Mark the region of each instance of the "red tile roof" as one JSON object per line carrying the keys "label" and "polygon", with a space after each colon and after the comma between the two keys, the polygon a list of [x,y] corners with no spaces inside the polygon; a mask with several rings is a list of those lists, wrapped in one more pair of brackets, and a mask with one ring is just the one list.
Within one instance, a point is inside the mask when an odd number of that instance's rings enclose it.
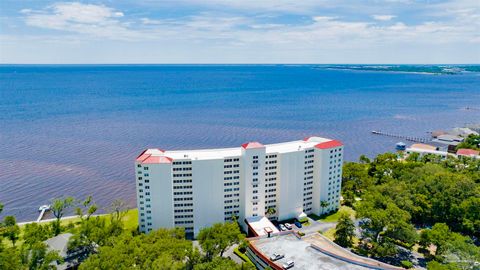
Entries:
{"label": "red tile roof", "polygon": [[172,161],[173,159],[168,157],[162,156],[148,156],[144,161],[143,159],[142,164],[153,164],[168,163],[172,163]]}
{"label": "red tile roof", "polygon": [[151,156],[150,154],[142,153],[141,155],[136,158],[137,163],[138,162],[141,162],[145,160],[147,158]]}
{"label": "red tile roof", "polygon": [[265,147],[264,145],[258,142],[250,142],[242,144],[242,147],[245,149],[262,148]]}
{"label": "red tile roof", "polygon": [[[151,153],[147,153],[149,152],[148,150],[150,149],[145,149],[136,159],[137,162],[142,162],[146,159],[151,156]],[[164,152],[166,151],[163,150],[158,148],[154,148],[154,149],[159,151],[163,153]]]}
{"label": "red tile roof", "polygon": [[472,156],[479,155],[480,153],[480,151],[475,150],[471,149],[460,149],[457,151],[457,155],[467,156],[471,156],[474,155]]}
{"label": "red tile roof", "polygon": [[343,146],[342,142],[341,142],[337,140],[331,140],[331,141],[320,143],[314,146],[317,148],[320,149],[326,149],[338,147]]}

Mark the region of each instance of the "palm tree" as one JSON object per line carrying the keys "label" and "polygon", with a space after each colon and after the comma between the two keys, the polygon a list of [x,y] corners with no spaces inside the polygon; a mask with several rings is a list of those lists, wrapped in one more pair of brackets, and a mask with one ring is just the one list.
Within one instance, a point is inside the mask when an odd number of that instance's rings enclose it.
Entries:
{"label": "palm tree", "polygon": [[265,214],[270,217],[276,214],[276,212],[275,208],[271,207],[269,208],[268,208]]}
{"label": "palm tree", "polygon": [[322,214],[323,212],[323,210],[330,205],[329,204],[327,201],[322,201],[321,200],[320,205],[322,209]]}

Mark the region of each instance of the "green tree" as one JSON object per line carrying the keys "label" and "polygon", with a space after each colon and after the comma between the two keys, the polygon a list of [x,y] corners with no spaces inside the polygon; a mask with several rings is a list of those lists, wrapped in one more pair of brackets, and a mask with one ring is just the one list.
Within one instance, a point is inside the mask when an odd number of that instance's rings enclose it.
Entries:
{"label": "green tree", "polygon": [[191,241],[185,240],[185,231],[181,228],[173,229],[162,229],[145,234],[133,235],[130,233],[125,233],[115,237],[112,243],[104,246],[100,246],[97,253],[92,255],[80,265],[80,269],[177,269],[184,269],[188,263],[192,260],[196,262],[196,258],[189,258],[189,256],[198,256],[198,254],[192,251],[193,247]]}
{"label": "green tree", "polygon": [[458,221],[461,225],[464,231],[468,233],[477,237],[480,237],[480,197],[474,197],[472,196],[463,201],[460,205],[452,205],[453,210],[460,220]]}
{"label": "green tree", "polygon": [[276,214],[276,212],[275,208],[271,207],[269,207],[266,212],[265,214],[268,216],[272,216]]}
{"label": "green tree", "polygon": [[379,193],[375,192],[369,194],[357,209],[357,216],[365,221],[361,224],[362,232],[362,239],[367,242],[370,242],[372,247],[369,252],[379,257],[394,256],[397,252],[396,241],[409,245],[413,245],[416,241],[418,236],[413,226],[409,221],[410,217],[409,213],[401,209],[389,199]]}
{"label": "green tree", "polygon": [[367,156],[363,155],[362,154],[359,158],[359,162],[363,164],[367,164],[371,162],[369,158]]}
{"label": "green tree", "polygon": [[[91,196],[89,196],[80,204],[84,207],[77,207],[76,209],[76,213],[82,221],[84,219],[88,220],[98,209],[98,206],[94,203]],[[86,209],[86,212],[84,212],[85,210],[83,209]]]}
{"label": "green tree", "polygon": [[37,223],[26,223],[23,229],[23,236],[24,244],[32,246],[35,243],[42,242],[53,236],[53,232],[49,226],[47,225],[41,225]]}
{"label": "green tree", "polygon": [[0,248],[0,269],[17,270],[23,270],[25,269],[23,264],[22,263],[21,259],[20,254],[17,249],[18,248],[12,247],[10,248],[3,248],[5,249]]}
{"label": "green tree", "polygon": [[409,162],[416,162],[420,160],[420,154],[415,152],[414,152],[412,153],[411,153],[407,156],[405,160]]}
{"label": "green tree", "polygon": [[56,251],[48,251],[45,243],[41,242],[38,242],[33,244],[27,248],[27,246],[22,246],[21,253],[22,263],[27,266],[31,270],[53,270],[57,268],[51,264],[56,261],[61,263],[62,259]]}
{"label": "green tree", "polygon": [[110,218],[109,234],[112,235],[119,235],[123,230],[123,223],[122,221],[125,216],[128,212],[128,207],[126,203],[123,201],[118,199],[113,201],[109,208]]}
{"label": "green tree", "polygon": [[4,218],[3,227],[4,225],[3,232],[3,236],[7,238],[11,241],[13,246],[15,246],[15,244],[19,237],[20,231],[20,227],[16,224],[16,220],[14,216],[7,216]]}
{"label": "green tree", "polygon": [[355,235],[355,225],[348,213],[342,213],[338,221],[334,235],[335,239],[335,243],[336,243],[343,247],[348,247],[352,246],[353,242],[353,238]]}
{"label": "green tree", "polygon": [[477,150],[480,149],[480,135],[478,135],[470,134],[464,141],[457,145],[456,150],[463,148],[473,149]]}
{"label": "green tree", "polygon": [[445,252],[448,242],[451,236],[450,235],[451,233],[449,227],[444,223],[436,223],[431,229],[423,230],[420,235],[420,244],[424,249],[428,249],[432,244],[436,246],[436,251],[434,255],[438,254],[440,255]]}
{"label": "green tree", "polygon": [[203,251],[205,252],[207,261],[212,261],[214,257],[218,256],[222,256],[226,249],[234,244],[238,243],[243,240],[244,236],[240,231],[238,224],[235,222],[227,222],[225,223],[217,223],[210,227],[202,229],[198,235],[198,239]]}
{"label": "green tree", "polygon": [[53,200],[51,205],[51,209],[56,219],[52,225],[53,225],[54,233],[55,236],[61,233],[61,226],[60,221],[61,219],[64,215],[66,210],[73,206],[73,205],[75,201],[73,197],[68,197],[64,198],[58,198]]}
{"label": "green tree", "polygon": [[476,246],[470,238],[451,231],[447,225],[443,223],[437,223],[431,229],[422,231],[420,243],[424,248],[428,248],[432,245],[436,246],[435,258],[460,269],[474,269],[480,260],[480,248]]}
{"label": "green tree", "polygon": [[329,206],[329,205],[328,201],[322,201],[320,202],[320,206],[322,209],[322,213],[324,212],[325,208]]}
{"label": "green tree", "polygon": [[342,186],[343,194],[348,194],[348,192],[353,192],[353,198],[348,198],[353,206],[354,198],[356,196],[361,196],[366,189],[373,184],[373,179],[368,173],[369,166],[369,162],[365,164],[352,162],[348,162],[343,165]]}

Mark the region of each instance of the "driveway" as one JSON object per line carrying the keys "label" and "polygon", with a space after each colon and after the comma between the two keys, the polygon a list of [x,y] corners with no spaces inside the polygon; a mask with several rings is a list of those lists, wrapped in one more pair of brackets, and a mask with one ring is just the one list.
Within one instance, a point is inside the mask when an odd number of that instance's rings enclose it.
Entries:
{"label": "driveway", "polygon": [[310,225],[308,226],[302,226],[302,228],[298,228],[293,223],[292,225],[296,231],[297,230],[307,234],[320,231],[324,232],[332,228],[335,228],[337,222],[326,222],[316,221],[310,218],[308,218]]}

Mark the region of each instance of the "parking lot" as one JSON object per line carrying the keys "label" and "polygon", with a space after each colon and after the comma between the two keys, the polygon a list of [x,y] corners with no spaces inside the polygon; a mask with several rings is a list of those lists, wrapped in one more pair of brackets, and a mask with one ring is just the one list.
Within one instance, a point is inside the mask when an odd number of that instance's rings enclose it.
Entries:
{"label": "parking lot", "polygon": [[294,261],[295,265],[292,269],[330,270],[343,269],[368,269],[366,268],[351,264],[334,258],[324,254],[312,248],[309,243],[301,240],[291,234],[287,234],[270,238],[265,238],[251,241],[260,252],[269,257],[274,253],[280,253],[285,255],[285,257],[275,262],[280,265],[280,266],[290,260]]}

